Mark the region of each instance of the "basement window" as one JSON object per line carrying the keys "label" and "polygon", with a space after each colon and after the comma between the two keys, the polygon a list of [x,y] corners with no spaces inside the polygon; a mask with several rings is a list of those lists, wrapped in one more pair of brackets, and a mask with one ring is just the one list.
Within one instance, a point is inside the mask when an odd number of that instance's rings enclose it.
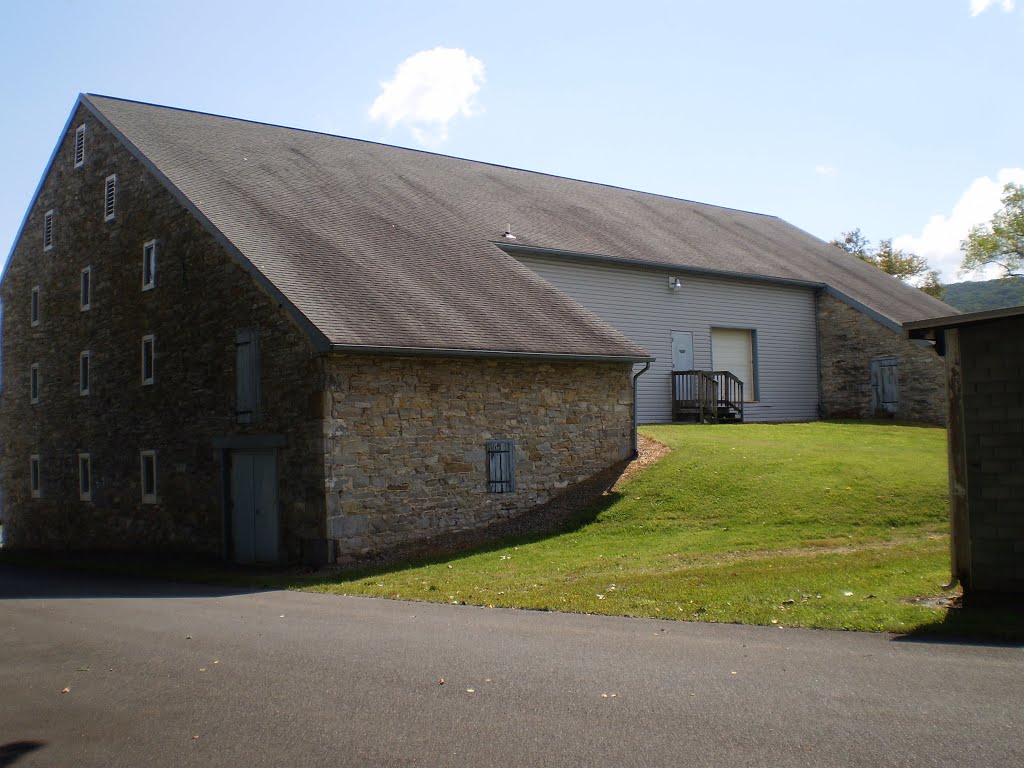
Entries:
{"label": "basement window", "polygon": [[91,478],[91,458],[89,453],[78,453],[79,473],[79,492],[81,501],[91,501]]}
{"label": "basement window", "polygon": [[84,166],[85,156],[85,140],[86,126],[83,124],[77,128],[75,137],[74,160],[74,168],[78,168]]}
{"label": "basement window", "polygon": [[31,404],[38,404],[40,397],[40,381],[39,364],[32,364],[30,367],[30,400]]}
{"label": "basement window", "polygon": [[515,491],[515,444],[513,440],[503,439],[487,440],[486,445],[488,488],[489,493],[510,493]]}
{"label": "basement window", "polygon": [[41,494],[41,483],[40,460],[39,455],[35,454],[30,456],[30,490],[32,498],[40,498]]}
{"label": "basement window", "polygon": [[81,271],[80,286],[80,311],[86,311],[91,308],[92,292],[91,267],[86,267]]}
{"label": "basement window", "polygon": [[44,214],[43,231],[43,250],[46,251],[52,250],[54,243],[54,210],[51,209]]}
{"label": "basement window", "polygon": [[141,363],[142,381],[142,385],[153,385],[155,377],[155,337],[151,334],[142,337],[142,359]]}
{"label": "basement window", "polygon": [[104,204],[104,221],[110,221],[115,218],[116,208],[117,174],[106,177],[105,181]]}
{"label": "basement window", "polygon": [[83,351],[80,355],[80,395],[84,396],[90,394],[91,360],[91,353],[88,351]]}
{"label": "basement window", "polygon": [[142,291],[153,289],[155,285],[155,275],[157,251],[157,241],[154,239],[145,243],[143,249],[142,280]]}
{"label": "basement window", "polygon": [[38,326],[40,322],[40,286],[36,286],[32,288],[31,295],[30,322],[32,327]]}
{"label": "basement window", "polygon": [[157,499],[156,490],[156,452],[152,450],[144,450],[140,452],[141,477],[140,478],[142,499],[143,503],[156,503]]}

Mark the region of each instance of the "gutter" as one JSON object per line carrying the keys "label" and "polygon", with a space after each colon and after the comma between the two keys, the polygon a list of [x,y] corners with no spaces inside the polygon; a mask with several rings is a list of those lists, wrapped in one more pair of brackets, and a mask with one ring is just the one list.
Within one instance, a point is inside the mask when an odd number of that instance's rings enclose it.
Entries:
{"label": "gutter", "polygon": [[514,244],[506,242],[491,241],[493,245],[513,256],[518,253],[541,256],[553,256],[578,261],[685,274],[732,279],[758,283],[774,284],[818,289],[827,287],[823,282],[770,276],[667,263],[662,261],[641,260],[591,253],[576,252],[555,248]]}
{"label": "gutter", "polygon": [[637,396],[638,380],[641,375],[648,371],[651,366],[653,359],[645,362],[643,368],[633,375],[632,380],[633,408],[632,450],[632,458],[635,459],[639,457],[638,442],[638,400]]}
{"label": "gutter", "polygon": [[643,363],[651,364],[655,358],[635,355],[613,355],[525,352],[493,350],[481,350],[450,348],[429,348],[339,344],[330,344],[329,351],[338,353],[367,354],[419,357],[516,359],[550,360],[549,361]]}

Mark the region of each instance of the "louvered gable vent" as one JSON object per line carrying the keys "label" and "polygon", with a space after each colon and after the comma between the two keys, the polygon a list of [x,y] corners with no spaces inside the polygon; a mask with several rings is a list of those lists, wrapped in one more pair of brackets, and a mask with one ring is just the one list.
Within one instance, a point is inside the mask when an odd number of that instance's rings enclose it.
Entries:
{"label": "louvered gable vent", "polygon": [[85,137],[86,127],[83,123],[76,131],[74,154],[74,167],[79,168],[84,164],[85,156]]}
{"label": "louvered gable vent", "polygon": [[116,207],[116,200],[117,178],[116,174],[107,177],[105,182],[104,205],[104,220],[109,221],[115,219]]}

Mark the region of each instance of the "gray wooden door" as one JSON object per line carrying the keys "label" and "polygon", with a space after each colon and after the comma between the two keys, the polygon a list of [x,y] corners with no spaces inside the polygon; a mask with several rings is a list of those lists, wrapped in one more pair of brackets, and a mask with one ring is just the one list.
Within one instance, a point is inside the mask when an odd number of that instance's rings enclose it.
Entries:
{"label": "gray wooden door", "polygon": [[279,523],[278,516],[276,458],[274,452],[233,452],[231,463],[231,530],[234,559],[240,562],[276,562],[279,557]]}
{"label": "gray wooden door", "polygon": [[895,415],[899,407],[899,391],[898,358],[894,357],[874,359],[871,364],[871,381],[874,410],[876,414]]}

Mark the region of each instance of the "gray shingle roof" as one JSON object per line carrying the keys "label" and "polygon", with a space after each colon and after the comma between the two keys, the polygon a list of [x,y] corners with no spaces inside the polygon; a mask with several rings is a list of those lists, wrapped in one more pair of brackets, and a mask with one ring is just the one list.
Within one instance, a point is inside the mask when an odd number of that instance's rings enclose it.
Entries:
{"label": "gray shingle roof", "polygon": [[669,266],[821,283],[893,324],[952,312],[951,308],[777,218],[391,146],[163,107],[90,95],[81,99],[160,176],[332,344],[389,348],[439,349],[537,354],[642,357],[644,352],[624,336],[547,284],[499,248],[506,223],[512,224],[517,244]]}

